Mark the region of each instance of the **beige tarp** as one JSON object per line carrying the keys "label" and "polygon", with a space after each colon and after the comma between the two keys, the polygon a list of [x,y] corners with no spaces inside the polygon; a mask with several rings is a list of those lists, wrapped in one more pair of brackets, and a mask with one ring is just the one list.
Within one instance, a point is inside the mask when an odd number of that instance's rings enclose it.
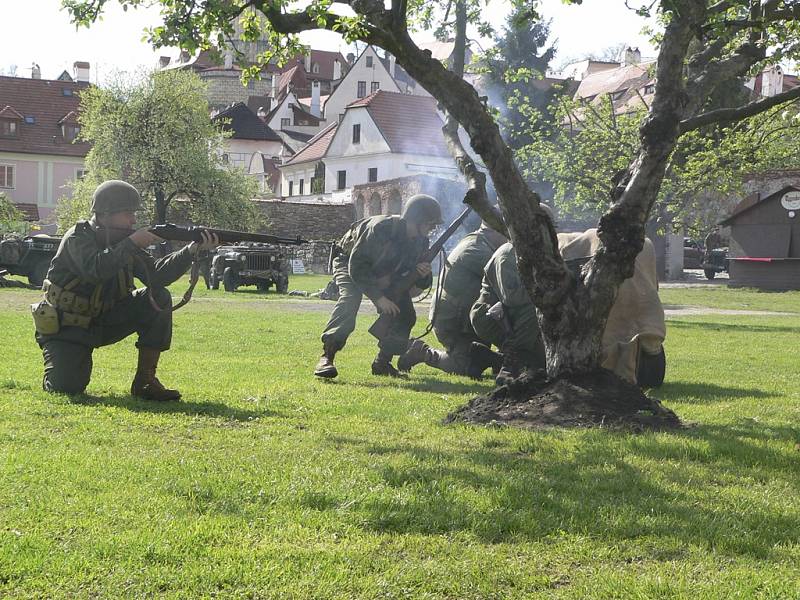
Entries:
{"label": "beige tarp", "polygon": [[[658,284],[655,251],[651,241],[646,238],[643,250],[636,256],[634,275],[620,286],[617,298],[610,312],[603,338],[601,364],[629,381],[635,382],[639,347],[649,354],[658,354],[666,335],[664,311],[658,295]],[[558,233],[560,251],[565,261],[594,255],[600,245],[596,229],[590,229],[582,233]]]}

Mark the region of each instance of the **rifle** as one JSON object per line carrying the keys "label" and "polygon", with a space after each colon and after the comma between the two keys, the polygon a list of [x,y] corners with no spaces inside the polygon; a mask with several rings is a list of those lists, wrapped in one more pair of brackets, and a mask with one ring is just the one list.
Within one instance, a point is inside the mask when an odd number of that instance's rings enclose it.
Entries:
{"label": "rifle", "polygon": [[[395,303],[412,289],[420,276],[416,273],[416,265],[393,278],[389,286],[384,292],[384,296],[391,300]],[[430,263],[442,249],[444,245],[470,213],[471,208],[467,206],[453,221],[429,248],[426,252],[421,255],[416,263]],[[380,314],[378,318],[369,328],[368,332],[378,339],[385,338],[389,333],[392,323],[392,317],[386,314]]]}
{"label": "rifle", "polygon": [[[254,233],[211,228],[202,226],[191,226],[185,227],[169,223],[155,225],[146,229],[164,240],[191,242],[203,242],[202,232],[206,231],[210,234],[216,234],[221,243],[234,243],[242,241],[290,245],[301,245],[309,242],[298,236],[296,238],[280,237],[268,234]],[[98,227],[96,231],[98,239],[101,243],[105,243],[108,235],[109,243],[114,244],[134,233],[134,230]]]}

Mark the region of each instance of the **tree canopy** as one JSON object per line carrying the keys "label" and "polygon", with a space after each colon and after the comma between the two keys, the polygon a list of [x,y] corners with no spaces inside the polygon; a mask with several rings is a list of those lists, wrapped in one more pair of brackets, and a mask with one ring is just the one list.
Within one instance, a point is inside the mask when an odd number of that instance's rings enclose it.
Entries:
{"label": "tree canopy", "polygon": [[81,138],[93,144],[85,162],[89,174],[75,184],[72,201],[60,203],[59,224],[64,229],[88,214],[93,191],[100,182],[109,179],[126,179],[140,191],[146,208],[144,217],[147,222],[162,223],[175,211],[195,222],[222,227],[250,228],[258,226],[258,212],[251,202],[256,190],[255,182],[241,171],[223,163],[224,135],[211,120],[203,82],[193,73],[182,71],[166,71],[147,74],[142,78],[119,77],[105,88],[91,87],[81,93]]}
{"label": "tree canopy", "polygon": [[5,193],[0,192],[0,234],[11,233],[23,233],[27,229],[24,220],[24,215],[8,197]]}

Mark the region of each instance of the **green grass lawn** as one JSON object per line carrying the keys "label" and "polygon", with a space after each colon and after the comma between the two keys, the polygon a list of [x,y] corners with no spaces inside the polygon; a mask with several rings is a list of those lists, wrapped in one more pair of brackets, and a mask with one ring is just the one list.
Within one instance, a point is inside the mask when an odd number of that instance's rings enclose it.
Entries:
{"label": "green grass lawn", "polygon": [[[331,384],[310,375],[320,350],[318,338],[332,304],[257,294],[199,290],[198,299],[176,314],[173,349],[162,358],[161,380],[182,390],[184,402],[155,405],[133,400],[127,394],[135,362],[133,339],[95,352],[95,372],[86,397],[51,396],[40,391],[41,359],[27,308],[38,292],[2,289],[0,297],[0,598],[224,597],[229,598],[800,598],[800,372],[796,350],[800,332],[800,316],[685,316],[668,322],[668,382],[654,394],[693,426],[682,432],[635,434],[603,430],[523,430],[440,425],[448,412],[490,386],[420,368],[403,382],[369,376],[374,344],[367,332],[367,314],[338,361],[341,376]],[[676,304],[731,305],[786,310],[799,296],[716,290],[678,290]],[[290,289],[319,289],[325,277],[293,277]]]}

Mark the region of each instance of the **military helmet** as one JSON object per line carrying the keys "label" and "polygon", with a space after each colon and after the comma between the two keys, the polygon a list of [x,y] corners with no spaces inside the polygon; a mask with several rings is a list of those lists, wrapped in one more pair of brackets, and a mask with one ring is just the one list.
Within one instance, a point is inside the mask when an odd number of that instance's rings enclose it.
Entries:
{"label": "military helmet", "polygon": [[139,192],[130,184],[124,181],[118,180],[109,180],[100,184],[94,192],[91,209],[93,213],[100,214],[108,214],[127,211],[134,212],[142,209],[141,198]]}
{"label": "military helmet", "polygon": [[410,222],[417,224],[425,222],[440,224],[443,223],[441,207],[438,201],[431,196],[424,194],[418,194],[411,197],[405,204],[402,214],[402,218]]}

